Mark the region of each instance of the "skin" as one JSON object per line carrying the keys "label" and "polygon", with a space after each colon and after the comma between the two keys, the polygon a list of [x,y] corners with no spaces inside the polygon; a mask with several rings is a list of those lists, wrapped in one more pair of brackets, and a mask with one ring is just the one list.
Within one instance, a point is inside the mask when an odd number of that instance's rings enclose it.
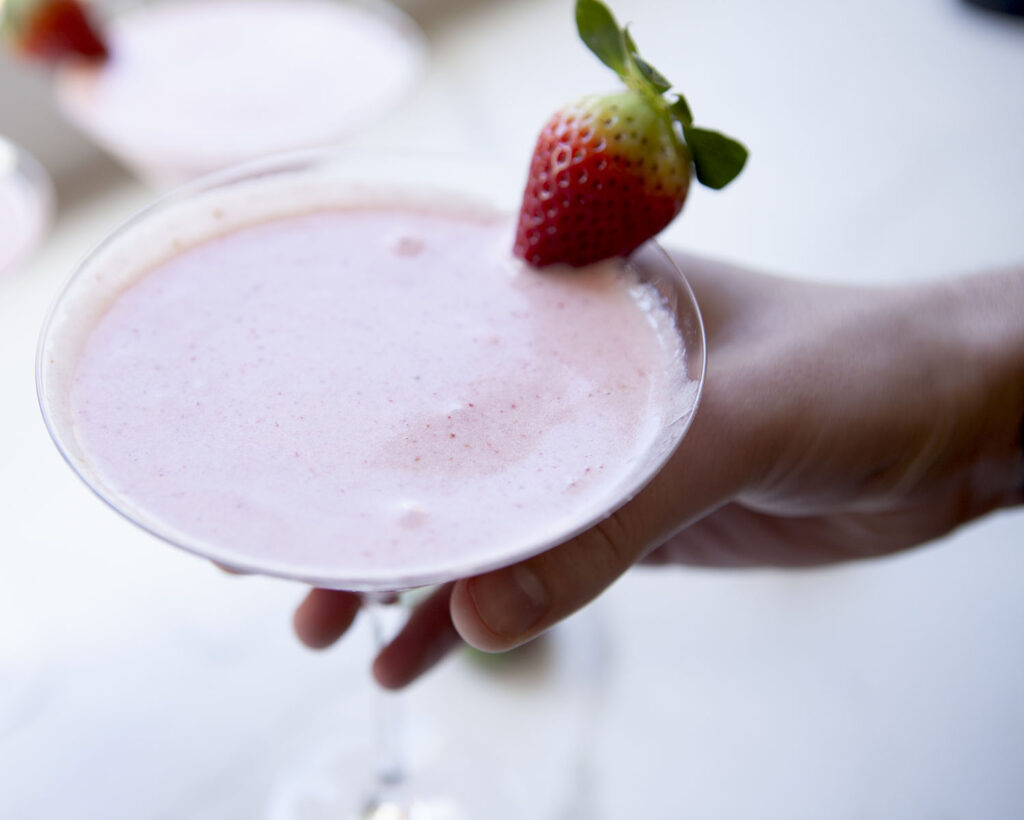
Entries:
{"label": "skin", "polygon": [[[854,287],[792,281],[676,253],[702,307],[708,336],[708,372],[702,402],[691,428],[675,455],[641,494],[596,527],[547,552],[516,565],[440,587],[419,605],[400,634],[377,657],[372,670],[382,686],[399,689],[419,677],[463,641],[485,651],[500,652],[532,639],[595,598],[627,570],[640,563],[726,567],[800,567],[876,557],[926,543],[996,509],[1024,503],[1024,459],[1021,439],[1024,416],[1024,268],[910,286]],[[295,613],[295,631],[305,644],[320,649],[336,641],[353,622],[361,602],[356,594],[313,589]]]}

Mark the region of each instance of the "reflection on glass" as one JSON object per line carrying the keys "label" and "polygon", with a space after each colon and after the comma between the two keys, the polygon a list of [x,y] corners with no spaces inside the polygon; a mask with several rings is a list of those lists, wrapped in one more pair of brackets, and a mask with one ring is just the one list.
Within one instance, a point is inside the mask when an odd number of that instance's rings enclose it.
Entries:
{"label": "reflection on glass", "polygon": [[53,189],[48,175],[39,163],[23,150],[0,136],[0,276],[13,269],[34,250],[45,234],[50,222],[53,205]]}

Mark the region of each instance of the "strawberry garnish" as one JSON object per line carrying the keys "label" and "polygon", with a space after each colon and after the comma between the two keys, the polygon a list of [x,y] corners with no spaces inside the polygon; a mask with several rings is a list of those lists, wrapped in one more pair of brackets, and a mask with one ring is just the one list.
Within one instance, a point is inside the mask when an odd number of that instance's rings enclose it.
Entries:
{"label": "strawberry garnish", "polygon": [[99,33],[98,27],[93,23],[87,10],[79,0],[0,0],[0,9],[3,15],[1,26],[4,33],[21,53],[31,58],[53,61],[70,56],[99,61],[109,57],[108,48]]}
{"label": "strawberry garnish", "polygon": [[672,85],[639,55],[635,41],[599,0],[576,0],[576,20],[580,36],[593,53],[621,77],[627,88],[609,94],[588,96],[557,110],[541,131],[533,153],[518,224],[514,254],[537,267],[558,263],[580,266],[629,253],[664,229],[683,208],[694,169],[700,183],[716,189],[724,187],[741,171],[748,153],[740,143],[715,131],[695,127],[689,106],[681,94],[666,95]]}

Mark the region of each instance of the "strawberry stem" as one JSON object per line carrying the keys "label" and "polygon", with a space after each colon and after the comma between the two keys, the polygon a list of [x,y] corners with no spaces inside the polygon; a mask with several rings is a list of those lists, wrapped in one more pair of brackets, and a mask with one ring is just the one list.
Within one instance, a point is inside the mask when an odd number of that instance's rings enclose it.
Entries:
{"label": "strawberry stem", "polygon": [[738,175],[746,163],[748,151],[741,143],[716,131],[693,127],[692,113],[684,97],[677,93],[671,102],[664,96],[673,86],[664,76],[640,55],[635,40],[627,27],[621,28],[610,10],[599,0],[577,0],[575,14],[580,37],[590,50],[620,77],[627,87],[644,95],[656,109],[662,111],[677,124],[692,156],[697,177],[701,183],[714,189],[722,188]]}

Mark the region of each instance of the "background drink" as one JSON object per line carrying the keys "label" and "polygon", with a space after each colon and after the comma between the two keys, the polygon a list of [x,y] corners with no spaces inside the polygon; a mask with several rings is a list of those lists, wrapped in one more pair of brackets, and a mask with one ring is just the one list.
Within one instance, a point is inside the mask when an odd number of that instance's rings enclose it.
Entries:
{"label": "background drink", "polygon": [[178,182],[227,165],[279,151],[322,145],[337,141],[395,106],[419,77],[425,57],[421,33],[409,19],[383,2],[340,2],[336,0],[178,0],[137,5],[113,17],[103,29],[111,50],[111,59],[96,65],[72,61],[63,65],[54,80],[59,103],[69,119],[146,178],[161,184]]}

